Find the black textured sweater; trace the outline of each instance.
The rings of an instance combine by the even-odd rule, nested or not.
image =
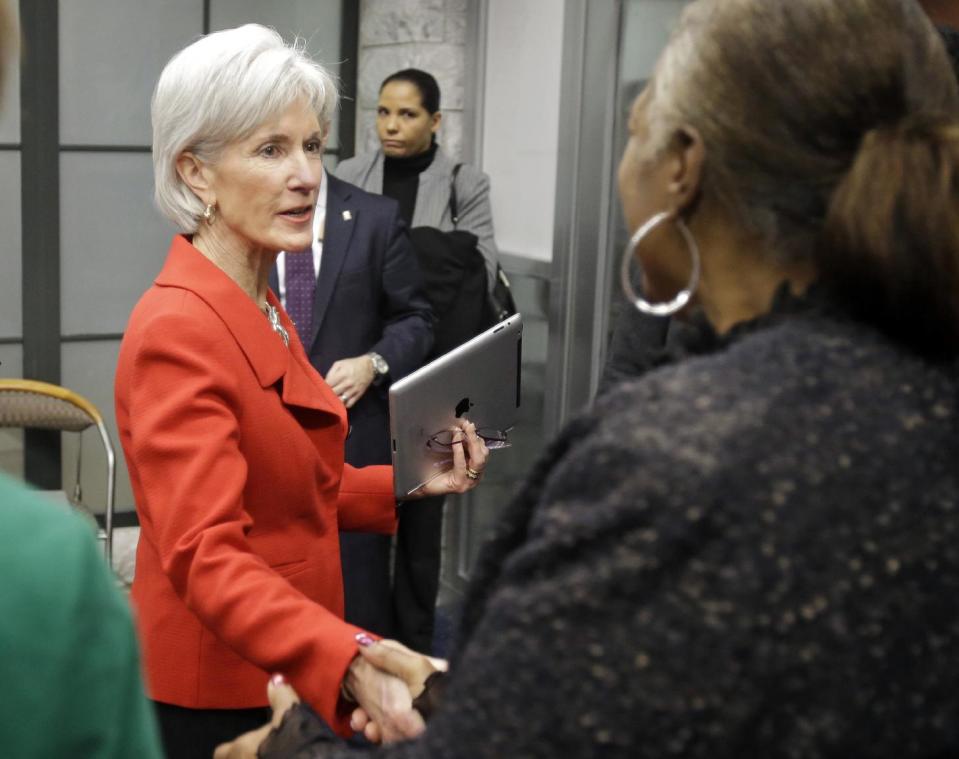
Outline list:
[[[708,354],[658,369],[605,395],[591,412],[571,423],[545,454],[482,552],[464,612],[462,636],[443,702],[420,740],[372,752],[384,757],[875,757],[959,756],[959,440],[956,367],[931,364],[862,325],[820,309],[799,309],[738,330]]]

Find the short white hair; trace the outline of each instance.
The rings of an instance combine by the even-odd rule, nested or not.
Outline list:
[[[278,115],[299,99],[305,98],[316,114],[323,134],[327,132],[338,102],[338,94],[332,75],[305,54],[302,39],[288,46],[276,30],[255,24],[247,25],[206,35],[179,52],[168,62],[159,79],[152,98],[153,154],[156,203],[162,213],[186,233],[195,232],[204,210],[203,203],[181,179],[176,168],[176,160],[185,151],[190,151],[203,161],[214,162],[222,149],[230,143],[248,136],[271,117]]]

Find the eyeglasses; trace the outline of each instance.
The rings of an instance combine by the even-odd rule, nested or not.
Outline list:
[[[502,431],[491,428],[478,428],[475,433],[485,442],[488,449],[493,450],[507,448],[511,446],[507,436],[509,431]],[[450,451],[454,442],[454,430],[445,429],[429,437],[426,444],[428,448],[433,450]]]

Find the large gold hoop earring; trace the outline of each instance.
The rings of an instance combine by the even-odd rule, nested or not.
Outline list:
[[[211,203],[206,206],[203,213],[203,217],[208,225],[212,225],[214,223],[216,216],[216,203]]]
[[[622,260],[620,273],[623,292],[632,305],[643,313],[656,316],[670,316],[685,307],[694,293],[700,279],[700,253],[694,237],[682,219],[669,212],[660,212],[652,217],[639,227],[629,241]],[[669,301],[662,303],[651,303],[637,293],[633,286],[630,274],[630,264],[633,259],[637,247],[650,231],[660,224],[673,218],[691,254],[692,270],[687,286]]]

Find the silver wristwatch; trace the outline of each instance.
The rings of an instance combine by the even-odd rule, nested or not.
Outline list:
[[[389,365],[383,357],[377,353],[373,352],[369,352],[367,355],[371,362],[374,372],[373,384],[378,384],[384,379],[389,372]]]

